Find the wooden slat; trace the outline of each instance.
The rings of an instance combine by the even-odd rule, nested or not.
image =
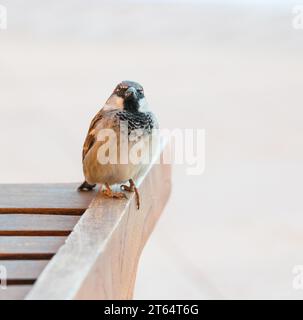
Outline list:
[[[67,236],[71,231],[79,219],[79,216],[66,216],[30,214],[0,214],[0,236],[55,236],[53,235],[62,236]]]
[[[148,168],[136,182],[139,189],[141,204],[140,211],[136,207],[134,193],[128,193],[128,199],[119,200],[105,198],[100,192],[96,197],[89,208],[81,218],[66,242],[46,267],[25,299],[128,299],[132,298],[138,263],[141,252],[159,217],[169,197],[171,186],[171,171],[169,165],[159,165],[155,164],[160,158],[160,150],[152,166]]]
[[[5,267],[7,271],[7,285],[29,284],[33,284],[43,270],[46,266],[48,262],[47,260],[24,260],[26,261],[20,260],[1,260],[0,265]]]
[[[20,300],[24,299],[27,293],[31,290],[32,286],[30,285],[16,285],[11,286],[7,286],[7,288],[5,289],[0,289],[0,300]]]
[[[20,259],[24,260],[29,259],[33,259],[37,260],[42,259],[42,260],[49,259],[57,252],[60,246],[64,244],[66,237],[26,237],[2,236],[0,239],[0,260],[5,260]]]
[[[81,215],[88,207],[95,195],[97,191],[87,192],[77,192],[77,188],[79,184],[72,183],[70,184],[4,184],[0,185],[0,213],[28,213],[51,214],[66,214]]]

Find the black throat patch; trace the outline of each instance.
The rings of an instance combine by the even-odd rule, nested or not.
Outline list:
[[[134,99],[132,99],[124,100],[124,110],[132,113],[137,113],[140,107],[139,101],[140,100],[132,98]]]
[[[145,134],[150,134],[155,127],[155,120],[153,114],[150,112],[130,112],[126,110],[117,113],[116,115],[119,121],[127,121],[128,131],[129,136],[133,130],[143,130],[144,135]]]

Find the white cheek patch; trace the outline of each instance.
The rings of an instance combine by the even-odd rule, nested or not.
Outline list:
[[[149,110],[147,102],[145,97],[141,99],[140,98],[139,105],[140,103],[139,111],[141,112],[145,112]]]

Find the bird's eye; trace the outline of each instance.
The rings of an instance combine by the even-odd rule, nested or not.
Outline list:
[[[115,92],[119,95],[119,94],[123,94],[126,90],[128,88],[124,87],[126,86],[120,85],[116,88]]]

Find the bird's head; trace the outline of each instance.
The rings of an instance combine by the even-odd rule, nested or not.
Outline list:
[[[134,112],[143,111],[146,105],[145,97],[143,87],[139,83],[131,81],[123,81],[118,84],[109,99],[107,100],[106,105],[107,105],[113,108],[117,108],[125,110],[130,112]]]

